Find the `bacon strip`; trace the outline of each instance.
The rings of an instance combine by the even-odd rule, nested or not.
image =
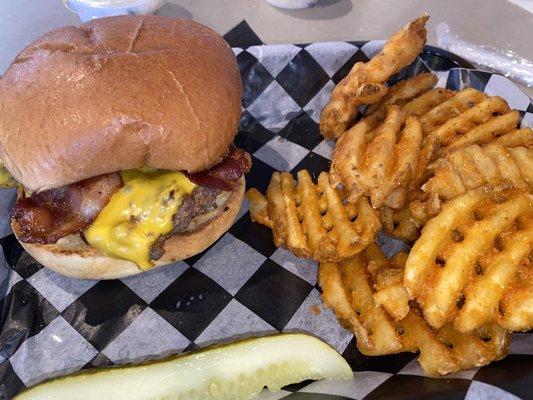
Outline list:
[[[34,193],[29,197],[22,197],[18,199],[11,213],[11,217],[15,220],[19,227],[19,239],[24,242],[46,244],[55,243],[60,238],[74,233],[78,233],[90,226],[99,213],[107,204],[114,193],[123,186],[120,174],[113,173],[92,178],[66,186]]]
[[[54,243],[62,237],[81,232],[90,226],[100,212],[107,204],[114,193],[121,188],[123,184],[119,173],[112,173],[95,177],[73,184],[32,194],[30,197],[18,199],[12,211],[11,215],[19,228],[19,239],[24,242],[46,244]],[[251,164],[251,158],[248,153],[232,146],[229,153],[222,162],[208,170],[193,174],[186,174],[190,180],[201,186],[231,191],[239,178],[250,170]]]
[[[208,187],[229,191],[233,189],[239,178],[250,171],[251,165],[251,156],[245,151],[232,146],[228,155],[218,164],[212,167],[211,169],[192,174],[186,173],[187,176],[190,180],[198,185]]]

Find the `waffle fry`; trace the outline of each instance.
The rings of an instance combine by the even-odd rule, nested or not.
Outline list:
[[[410,310],[408,294],[403,285],[403,268],[407,257],[407,253],[399,252],[390,261],[386,268],[383,268],[377,272],[379,273],[373,274],[375,282],[374,286],[375,292],[373,295],[374,302],[385,309],[385,310],[394,320],[399,321],[406,317]],[[367,269],[371,269],[371,263],[375,261],[370,261]],[[367,258],[373,259],[372,256],[367,255]]]
[[[405,206],[398,209],[394,209],[383,205],[380,210],[380,218],[384,232],[388,235],[395,238],[406,242],[411,243],[417,240],[419,236],[419,228],[412,216],[409,206]],[[421,219],[426,220],[426,215],[427,211],[424,209],[424,215]]]
[[[448,200],[455,198],[469,190],[487,184],[496,187],[502,186],[515,187],[527,191],[533,189],[533,150],[522,146],[506,148],[496,143],[491,143],[482,147],[478,145],[473,145],[457,149],[449,154],[444,158],[438,160],[428,167],[434,174],[422,187],[423,192],[438,195],[441,199]]]
[[[419,118],[423,135],[419,170],[424,169],[430,161],[443,157],[451,150],[473,144],[485,144],[498,139],[516,127],[520,114],[516,111],[511,111],[507,103],[499,97],[488,97],[484,94],[472,88],[467,88],[459,92],[455,92],[441,88],[435,88],[425,92],[402,105],[402,111]],[[383,108],[378,108],[364,119],[369,126],[377,125],[377,121],[383,120],[385,111]],[[520,135],[516,134],[511,136],[509,140]]]
[[[456,92],[451,91],[443,88],[435,88],[424,92],[420,95],[410,100],[401,107],[403,111],[417,117],[421,117],[442,103],[455,96]],[[435,157],[439,148],[440,144],[437,137],[426,134],[422,141],[418,154],[417,176],[411,181],[412,187],[419,187],[427,178],[427,173],[426,169],[429,164]],[[382,107],[371,113],[357,123],[369,130],[375,129],[385,118],[386,114],[386,107]],[[403,202],[388,203],[395,208],[399,208]],[[430,81],[427,77],[423,79]],[[353,131],[352,135],[357,133]],[[393,90],[395,86],[390,89]],[[403,103],[403,101],[398,102]]]
[[[519,129],[512,129],[506,132],[502,135],[495,139],[494,142],[504,147],[514,147],[521,146],[529,148],[533,148],[533,129],[526,127]]]
[[[502,312],[498,320],[499,325],[513,331],[525,330],[523,321],[533,321],[533,269],[530,265],[520,265],[516,274],[516,282],[504,293],[500,302],[500,307]],[[530,324],[527,328],[532,329]]]
[[[519,119],[519,112],[511,110],[507,103],[500,97],[489,97],[476,89],[468,88],[455,92],[441,88],[435,88],[426,91],[405,103],[402,98],[397,100],[397,104],[401,106],[403,111],[420,118],[424,137],[435,137],[442,148],[441,155],[446,151],[471,144],[481,144],[488,143],[515,128]],[[378,107],[380,103],[368,108],[367,115],[383,119],[384,109]],[[395,104],[393,99],[400,96],[394,96],[394,87],[410,82],[406,80],[394,86],[390,90],[393,94],[385,96],[383,102],[390,98],[388,104]]]
[[[265,197],[255,188],[251,188],[246,194],[249,201],[250,207],[249,211],[252,221],[257,222],[268,227],[272,229],[273,225],[267,211],[268,203]]]
[[[345,193],[331,186],[328,173],[322,172],[318,178],[318,183],[314,184],[309,174],[305,169],[297,173],[298,182],[295,187],[292,175],[286,172],[275,172],[268,187],[266,197],[253,188],[247,192],[252,220],[264,224],[272,229],[275,244],[288,249],[298,256],[323,261],[338,261],[361,252],[375,239],[380,227],[378,212],[374,211],[364,197],[353,203],[347,203]]]
[[[526,191],[533,191],[533,148],[531,144],[533,140],[533,131],[529,128],[524,128],[511,131],[485,146],[473,145],[456,149],[450,152],[443,158],[439,159],[427,168],[433,174],[422,187],[422,193],[418,199],[413,199],[410,205],[411,215],[418,226],[422,225],[430,218],[438,214],[443,202],[454,199],[469,190],[485,185],[489,185],[494,188],[516,188]],[[504,147],[501,143],[515,145],[516,147]]]
[[[382,100],[377,103],[368,106],[365,111],[365,116],[376,112],[386,115],[387,106],[394,105],[402,106],[414,98],[416,98],[425,93],[434,87],[438,80],[437,76],[431,73],[423,73],[399,82],[389,88],[388,93],[384,96]]]
[[[372,206],[377,209],[384,204],[399,209],[404,203],[408,192],[419,177],[419,155],[422,136],[420,125],[417,119],[402,112],[398,106],[388,106],[388,111],[385,120],[375,129],[369,130],[370,125],[363,122],[354,126],[339,138],[334,150],[332,164],[330,172],[334,184],[342,182],[348,193],[350,202],[355,202],[362,196],[369,196]]]
[[[432,132],[444,124],[451,119],[461,114],[475,106],[487,98],[485,94],[473,88],[467,88],[455,93],[449,98],[434,105],[422,114],[417,113],[417,115],[421,117],[421,122],[425,133],[428,134]],[[410,104],[407,105],[408,113],[413,107],[415,112],[420,110],[425,103],[417,104],[417,102],[412,102],[416,105]]]
[[[377,245],[372,243],[366,251],[339,263],[321,263],[319,267],[319,283],[323,290],[323,302],[333,310],[342,325],[354,332],[358,349],[365,355],[383,355],[404,352],[420,352],[419,362],[426,373],[433,375],[450,373],[463,369],[485,365],[506,355],[509,342],[509,332],[494,324],[489,324],[471,333],[459,333],[448,324],[438,330],[432,330],[420,316],[417,309],[406,302],[406,297],[400,294],[403,289],[400,282],[406,255],[401,253],[388,261]],[[384,305],[392,305],[389,309],[394,310],[394,300],[399,299],[398,304],[401,309],[396,318],[380,305],[382,297]]]
[[[375,110],[369,106],[365,111],[367,115],[358,122],[360,123],[364,121],[366,125],[373,129],[376,127],[385,119],[387,111],[387,106],[392,105],[396,105],[400,106],[402,110],[414,116],[418,117],[423,115],[438,105],[454,96],[456,92],[442,88],[435,88],[424,92],[425,88],[422,85],[418,88],[422,94],[407,101],[399,96],[390,99],[387,105],[381,107],[384,101],[376,104]],[[408,81],[402,81],[390,88],[391,92],[397,86],[404,82],[410,82]],[[431,81],[431,79],[424,77],[422,84],[426,81]],[[410,79],[414,79],[425,74],[422,74]]]
[[[516,111],[511,111],[507,103],[502,99],[498,97],[492,97],[487,99],[456,117],[451,119],[431,133],[440,139],[439,140],[442,145],[451,149],[471,144],[481,144],[490,142],[496,136],[500,133],[516,127],[519,119],[519,113]]]
[[[518,190],[494,191],[479,188],[470,191],[444,205],[439,215],[428,221],[410,253],[405,267],[404,284],[411,298],[418,302],[429,325],[438,329],[450,322],[459,332],[468,332],[492,322],[517,330],[528,330],[533,328],[533,314],[531,307],[533,301],[531,285],[527,285],[533,266],[529,258],[533,244],[533,204],[531,195]],[[521,311],[513,309],[516,304],[521,304]]]
[[[439,214],[442,208],[443,202],[437,195],[431,194],[425,194],[421,192],[414,196],[407,207],[408,211],[403,210],[409,217],[411,222],[415,227],[422,228],[427,222],[431,218]],[[408,218],[405,215],[404,218]]]
[[[410,114],[415,116],[420,117],[424,115],[442,103],[446,101],[455,96],[456,92],[447,89],[441,88],[435,88],[413,99],[404,105],[402,109]]]
[[[359,105],[366,104],[372,104],[381,100],[387,93],[386,81],[393,75],[411,63],[421,51],[426,41],[426,33],[425,24],[429,16],[425,14],[411,22],[391,37],[385,45],[382,51],[366,63],[356,63],[348,75],[334,88],[329,102],[322,111],[320,123],[320,130],[326,139],[335,139],[343,133],[356,118]]]
[[[483,144],[491,142],[495,138],[516,127],[520,114],[516,111],[511,111],[507,103],[500,97],[488,97],[484,94],[472,88],[466,88],[419,117],[424,135],[436,137],[442,149],[450,150],[472,144]]]

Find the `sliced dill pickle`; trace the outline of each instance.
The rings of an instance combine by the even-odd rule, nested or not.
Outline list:
[[[128,365],[82,371],[74,374],[45,381],[22,392],[14,399],[21,400],[82,400],[105,399],[122,400],[168,399],[191,400],[224,399],[231,400],[250,399],[265,387],[275,391],[286,385],[309,379],[347,379],[353,376],[351,369],[345,360],[331,347],[317,338],[303,334],[279,334],[270,336],[246,339],[228,344],[213,346],[197,351],[136,365]]]

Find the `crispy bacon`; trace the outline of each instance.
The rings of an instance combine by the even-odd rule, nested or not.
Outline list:
[[[12,210],[11,216],[17,223],[20,231],[18,236],[22,242],[46,244],[55,243],[61,237],[80,232],[90,226],[98,214],[107,204],[114,193],[123,185],[120,175],[116,172],[92,178],[66,186],[34,193],[29,197],[20,197]]]
[[[46,244],[54,243],[62,237],[72,234],[81,232],[90,226],[100,212],[107,204],[112,196],[123,185],[119,172],[99,176],[66,186],[34,193],[29,197],[20,197],[12,210],[12,216],[19,228],[19,239],[24,242]],[[199,185],[228,191],[232,190],[238,179],[250,170],[251,164],[251,158],[248,153],[232,146],[228,155],[218,164],[208,170],[193,174],[187,174],[190,180]]]
[[[240,177],[246,173],[248,173],[251,167],[251,156],[245,151],[232,146],[228,155],[218,164],[207,170],[192,174],[187,174],[187,176],[190,180],[198,185],[219,189],[227,191],[232,190]]]

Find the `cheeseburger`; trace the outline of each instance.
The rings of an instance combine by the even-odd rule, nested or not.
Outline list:
[[[211,30],[195,22],[155,16],[122,16],[94,20],[78,27],[70,26],[51,31],[30,44],[19,54],[0,80],[0,157],[5,167],[19,184],[18,197],[11,214],[11,225],[22,246],[40,263],[62,274],[76,278],[110,279],[128,276],[199,253],[219,238],[232,224],[241,206],[245,186],[244,175],[250,168],[250,155],[232,145],[240,115],[242,87],[233,51],[223,39]]]

